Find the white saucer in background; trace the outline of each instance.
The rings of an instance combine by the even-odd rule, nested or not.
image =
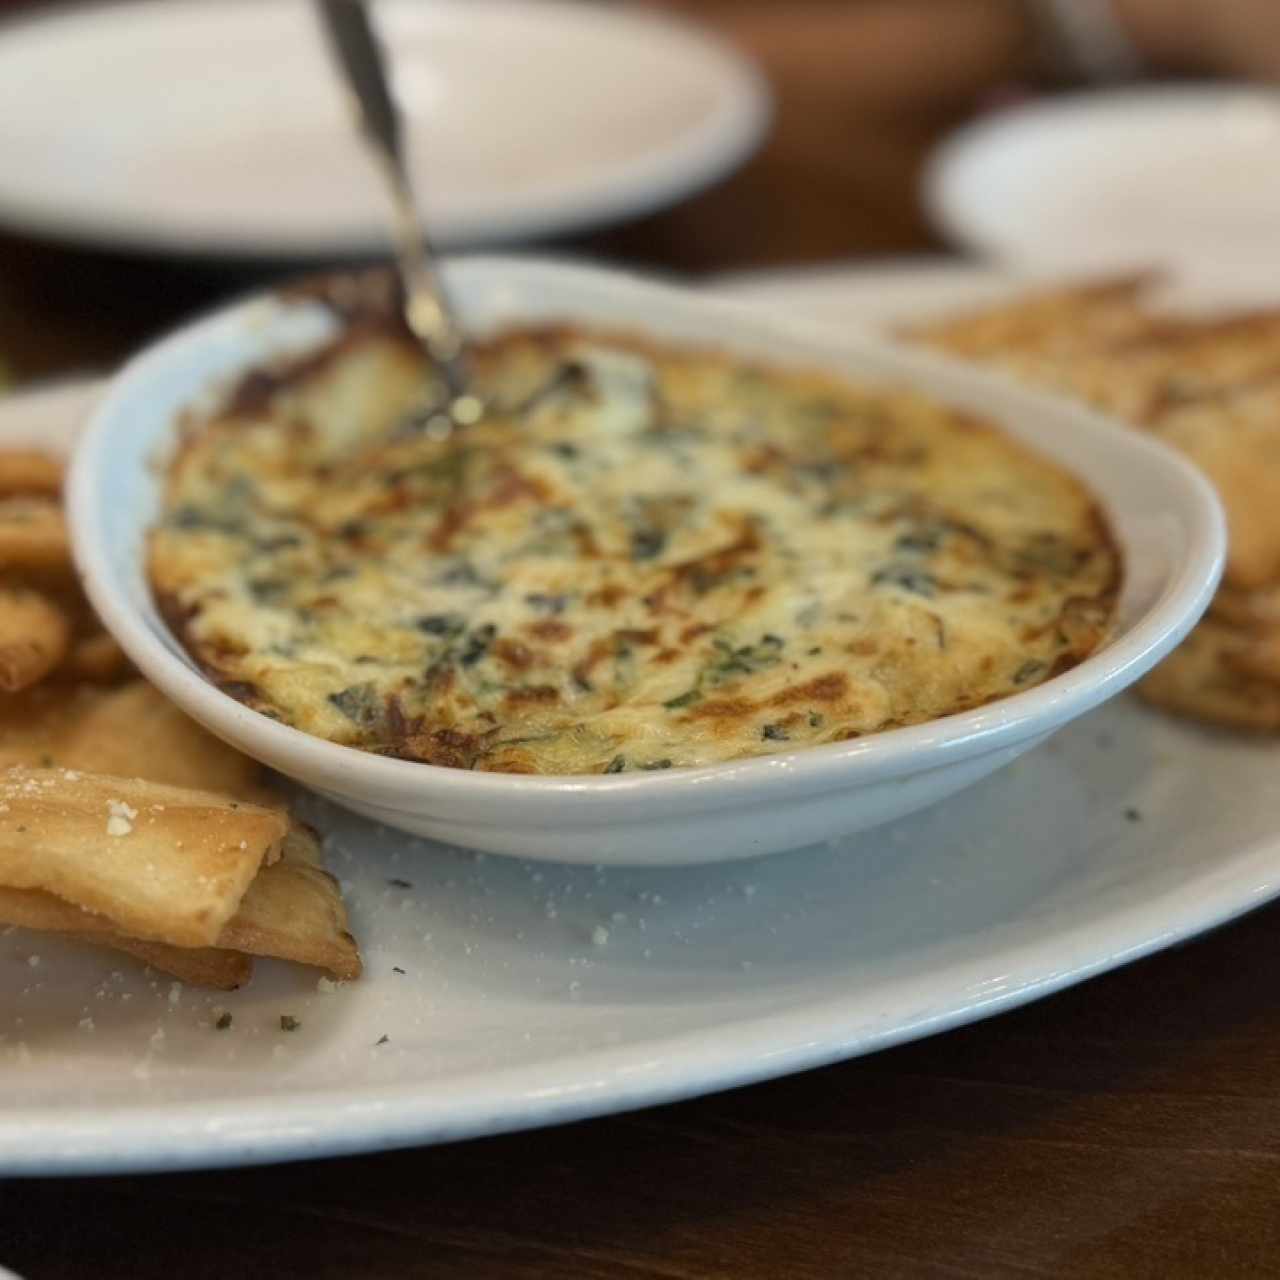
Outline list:
[[[1280,296],[1280,261],[1280,92],[1236,85],[1201,85],[1099,91],[1043,100],[1001,111],[959,132],[936,152],[925,179],[925,198],[936,224],[956,242],[990,260],[1023,270],[1103,270],[1149,264],[1233,274],[1256,284],[1258,296]]]
[[[383,250],[387,237],[383,192],[357,140],[310,8],[303,0],[122,0],[118,3],[37,11],[0,25],[0,222],[59,237],[144,249],[210,255],[320,256]],[[376,0],[376,15],[408,122],[409,157],[440,244],[453,247],[547,236],[643,213],[676,200],[732,170],[760,141],[770,112],[764,81],[740,55],[685,22],[614,6],[550,0]]]

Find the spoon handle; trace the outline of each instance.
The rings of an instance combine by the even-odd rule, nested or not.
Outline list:
[[[405,294],[405,319],[443,374],[453,397],[465,392],[464,336],[452,313],[415,198],[404,157],[400,114],[391,92],[384,58],[373,30],[364,0],[316,0],[317,9],[332,53],[347,82],[362,133],[381,164],[392,197],[398,256]]]

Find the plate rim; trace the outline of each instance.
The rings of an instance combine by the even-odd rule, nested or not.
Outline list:
[[[368,1089],[344,1106],[341,1092],[314,1090],[290,1098],[288,1125],[280,1125],[280,1101],[268,1098],[254,1104],[185,1102],[116,1107],[94,1119],[68,1115],[62,1107],[30,1109],[10,1120],[0,1115],[0,1175],[52,1177],[191,1170],[269,1164],[379,1152],[524,1131],[637,1110],[755,1084],[885,1050],[1010,1011],[1184,942],[1236,919],[1280,896],[1280,837],[1272,847],[1253,847],[1235,860],[1269,871],[1243,894],[1226,885],[1208,899],[1200,892],[1205,880],[1220,880],[1224,864],[1211,867],[1162,896],[1180,908],[1173,920],[1157,923],[1150,899],[1107,916],[1109,943],[1089,945],[1091,957],[1072,964],[1044,963],[1033,978],[963,1004],[916,1010],[910,1018],[867,1032],[863,1016],[832,1029],[831,1013],[849,1000],[825,1000],[784,1014],[764,1014],[735,1023],[733,1045],[717,1049],[718,1036],[695,1030],[644,1042],[645,1057],[672,1068],[636,1081],[634,1048],[623,1046],[555,1057],[537,1065],[484,1072],[482,1087],[472,1079],[463,1103],[443,1089],[406,1084]],[[995,955],[1007,958],[1080,946],[1102,923],[1094,917],[1067,930]],[[128,1141],[104,1152],[104,1136],[121,1123],[129,1126]],[[55,1135],[40,1152],[29,1150],[33,1130]],[[1151,926],[1133,936],[1124,925],[1151,916]],[[261,1139],[275,1125],[285,1134],[283,1140]],[[742,1033],[752,1032],[753,1046],[744,1056]],[[968,967],[993,962],[990,953]]]

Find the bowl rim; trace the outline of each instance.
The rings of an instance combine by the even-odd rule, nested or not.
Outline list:
[[[114,375],[77,442],[68,475],[66,504],[76,565],[90,601],[141,673],[212,732],[285,773],[295,771],[314,780],[308,784],[414,812],[437,796],[464,803],[576,800],[530,817],[537,824],[575,826],[613,816],[624,799],[640,804],[660,798],[675,812],[704,811],[767,801],[782,789],[790,796],[814,795],[938,768],[1041,736],[1126,688],[1177,645],[1206,611],[1223,571],[1227,524],[1217,493],[1193,465],[1162,443],[1084,406],[1000,380],[1001,395],[1027,408],[1071,419],[1093,434],[1103,431],[1151,472],[1160,472],[1190,533],[1187,557],[1172,568],[1153,603],[1123,632],[1070,671],[975,709],[846,741],[700,766],[618,775],[526,775],[465,770],[378,755],[335,743],[270,719],[234,700],[167,647],[146,617],[136,612],[99,531],[108,495],[100,462],[122,429],[121,412],[162,373],[224,329],[247,321],[265,333],[263,304],[308,306],[268,288],[214,308],[173,330],[135,355]],[[746,304],[612,269],[527,257],[467,255],[449,259],[446,273],[557,273],[591,283],[609,282],[719,313],[753,338],[767,333],[811,343],[815,355],[878,358],[976,389],[991,385],[994,376],[952,358],[911,351],[860,335],[835,334],[812,322],[785,323]]]

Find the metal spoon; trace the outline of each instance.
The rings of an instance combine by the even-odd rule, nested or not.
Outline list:
[[[365,0],[315,0],[330,47],[351,92],[353,109],[362,133],[384,173],[392,200],[398,265],[403,290],[405,321],[443,378],[447,391],[445,401],[426,410],[421,423],[432,436],[445,436],[456,426],[471,425],[484,414],[483,402],[468,389],[465,334],[450,305],[436,265],[436,259],[419,210],[404,159],[401,116],[391,92],[383,55],[371,26]]]

